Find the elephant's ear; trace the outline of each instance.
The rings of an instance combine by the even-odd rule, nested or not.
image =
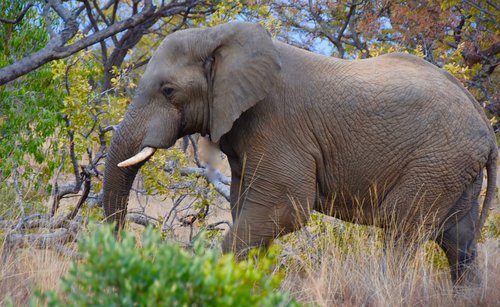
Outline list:
[[[269,33],[260,24],[244,23],[230,23],[225,25],[212,28],[214,41],[218,43],[214,51],[209,80],[212,89],[210,105],[210,139],[215,143],[232,128],[233,123],[244,112],[266,97],[273,86],[280,69],[280,63],[277,51]]]

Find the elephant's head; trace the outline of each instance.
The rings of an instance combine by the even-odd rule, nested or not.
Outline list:
[[[280,69],[279,58],[271,38],[267,31],[259,25],[247,23],[232,23],[210,28],[179,31],[167,37],[150,60],[133,101],[113,137],[106,160],[103,201],[106,216],[109,221],[116,221],[118,229],[123,225],[129,192],[134,179],[141,165],[159,148],[169,148],[179,137],[197,132],[210,136],[211,141],[217,143],[223,135],[230,131],[234,122],[244,112],[266,97],[271,89]]]

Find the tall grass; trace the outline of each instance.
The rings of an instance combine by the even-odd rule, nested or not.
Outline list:
[[[300,302],[322,306],[497,306],[500,302],[500,242],[492,238],[479,245],[479,253],[478,260],[482,276],[483,285],[479,288],[463,289],[458,292],[453,291],[448,264],[444,254],[437,244],[429,242],[420,247],[416,252],[412,250],[385,250],[381,232],[375,228],[342,223],[324,216],[314,218],[306,229],[277,241],[284,249],[280,267],[287,273],[281,289],[292,293]]]
[[[4,306],[9,301],[13,302],[15,306],[27,306],[35,290],[45,291],[50,289],[54,290],[58,288],[60,277],[64,275],[67,271],[71,262],[70,258],[61,255],[51,250],[41,250],[33,248],[25,248],[27,249],[18,250],[7,258],[5,262],[1,264],[0,273],[0,306]],[[0,251],[4,251],[2,246]]]
[[[282,248],[282,255],[277,269],[285,273],[285,278],[281,286],[281,290],[289,292],[302,303],[325,306],[497,306],[500,302],[500,244],[498,240],[491,238],[480,244],[478,260],[482,274],[483,288],[464,290],[457,294],[453,293],[448,268],[443,254],[437,245],[430,243],[418,250],[416,254],[396,255],[391,252],[384,253],[378,229],[343,223],[321,216],[312,220],[305,229],[276,241]],[[16,251],[0,268],[0,305],[4,305],[8,296],[18,305],[27,305],[35,290],[57,289],[60,277],[66,273],[71,260],[50,250],[39,250],[29,248]]]
[[[428,242],[416,252],[408,250],[384,250],[384,234],[378,228],[362,226],[342,222],[315,212],[311,217],[309,223],[301,230],[275,241],[283,248],[277,269],[286,275],[280,289],[290,293],[302,303],[326,306],[500,306],[500,243],[498,239],[500,232],[500,213],[493,213],[488,221],[484,238],[478,247],[478,260],[483,283],[482,287],[474,289],[465,289],[455,294],[452,288],[447,260],[439,247],[434,243]],[[0,264],[0,306],[5,305],[10,298],[18,306],[27,305],[35,290],[54,290],[58,288],[60,277],[67,272],[71,259],[51,250],[38,250],[34,248],[26,248],[17,250]],[[0,231],[0,255],[3,251],[3,236]],[[10,216],[12,211],[2,212]]]

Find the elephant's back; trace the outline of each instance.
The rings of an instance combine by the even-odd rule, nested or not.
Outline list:
[[[362,95],[352,99],[358,103],[351,106],[351,111],[372,124],[372,128],[382,135],[389,135],[390,139],[384,142],[383,146],[389,150],[398,150],[402,147],[409,149],[408,156],[419,150],[429,155],[440,156],[444,159],[451,152],[462,152],[467,155],[489,154],[489,149],[495,142],[494,134],[480,106],[465,89],[459,87],[451,78],[447,77],[445,72],[416,57],[400,54],[395,54],[366,61],[367,65],[361,67],[361,72],[357,73],[356,81],[351,86],[369,90],[370,94]],[[370,74],[366,71],[375,72]]]
[[[354,61],[350,73],[353,77],[350,81],[349,87],[354,88],[354,97],[346,100],[347,108],[351,108],[351,112],[360,112],[367,116],[373,116],[389,125],[393,123],[402,125],[404,120],[407,124],[412,123],[414,129],[421,132],[427,132],[431,129],[440,129],[444,131],[454,129],[477,131],[482,135],[484,130],[492,132],[483,110],[468,91],[450,74],[415,56],[397,53],[360,61]]]

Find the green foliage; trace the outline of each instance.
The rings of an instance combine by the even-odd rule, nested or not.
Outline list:
[[[199,239],[195,244],[192,252],[186,251],[177,245],[161,241],[159,234],[149,228],[145,233],[142,241],[138,242],[132,234],[123,231],[120,242],[116,240],[110,227],[106,226],[93,230],[90,235],[79,242],[79,249],[83,256],[83,260],[72,265],[67,276],[63,278],[59,294],[47,292],[37,297],[50,306],[74,305],[79,306],[293,306],[298,305],[286,295],[277,291],[282,276],[272,273],[276,255],[271,249],[265,256],[253,252],[247,261],[236,262],[233,255],[220,255],[216,251],[204,248]]]
[[[97,222],[102,220],[102,210],[100,207],[96,206],[83,206],[80,210],[80,215],[84,218],[88,219],[90,221]]]
[[[200,26],[214,26],[241,19],[244,15],[248,19],[252,19],[259,22],[264,27],[274,36],[281,30],[281,22],[273,16],[270,5],[266,4],[266,2],[260,3],[257,1],[233,0],[221,0],[213,2],[214,6],[214,13],[209,16],[193,20],[193,26],[199,27]]]
[[[91,86],[102,73],[102,69],[92,56],[92,52],[82,51],[66,59],[53,61],[50,65],[53,75],[53,79],[60,82],[59,91],[64,94],[61,96],[62,104],[60,107],[60,112],[67,120],[67,124],[61,125],[60,130],[65,133],[61,135],[58,146],[63,149],[67,144],[68,140],[67,133],[72,131],[75,154],[80,161],[88,150],[96,147],[99,142],[98,127],[100,127],[102,116],[97,116],[101,109],[100,102],[100,94]],[[70,159],[65,159],[65,172],[72,173],[72,167]]]
[[[325,251],[334,252],[336,256],[344,260],[350,257],[367,255],[382,256],[383,252],[385,235],[383,230],[375,227],[354,224],[338,220],[334,220],[319,213],[312,213],[307,228],[309,238],[302,238],[304,232],[299,232],[293,233],[283,238],[283,241],[286,245],[293,246],[301,260],[294,265],[304,266],[315,266],[316,263],[324,259],[323,254]],[[444,269],[448,268],[448,262],[446,256],[441,248],[433,241],[428,241],[422,248],[423,254],[426,260],[431,263],[437,268]],[[290,267],[294,264],[288,263]]]
[[[446,255],[443,250],[438,244],[433,241],[429,241],[423,246],[424,252],[424,256],[427,261],[431,263],[435,268],[444,269],[448,269],[449,267],[448,259],[447,259]]]
[[[299,258],[289,260],[293,263],[287,263],[287,266],[314,267],[324,259],[324,252],[333,252],[338,257],[344,260],[354,255],[362,255],[371,254],[382,255],[383,251],[383,231],[375,227],[371,227],[335,220],[320,213],[313,212],[310,217],[306,230],[292,233],[282,238],[282,242],[288,246],[293,246],[295,255],[296,253]]]
[[[60,107],[60,94],[55,87],[55,83],[52,79],[52,74],[49,69],[43,68],[32,73],[24,78],[24,82],[16,82],[15,86],[8,86],[0,88],[0,174],[8,178],[14,165],[25,166],[32,160],[42,166],[40,171],[49,173],[56,167],[55,163],[49,163],[42,165],[48,155],[52,156],[55,152],[55,147],[49,139],[56,131],[62,121],[62,117],[58,111]],[[30,173],[28,167],[24,173],[26,179]]]
[[[33,175],[36,174],[48,179],[56,166],[56,162],[45,158],[55,155],[56,149],[52,138],[62,120],[60,113],[60,93],[57,88],[58,82],[53,80],[50,68],[43,67],[15,81],[8,85],[0,87],[0,179],[9,177],[14,166],[25,167],[20,179],[32,180],[36,188],[40,185],[45,184],[46,180],[33,180]],[[28,54],[39,50],[47,43],[49,35],[46,30],[44,19],[39,17],[36,6],[31,8],[20,22],[16,24],[0,23],[0,67],[6,66],[20,59]],[[0,11],[3,17],[14,19],[30,1],[2,1],[0,5]],[[35,162],[37,167],[31,167]]]
[[[36,6],[29,9],[23,19],[19,22],[15,24],[5,23],[0,23],[0,37],[3,37],[0,41],[0,67],[3,67],[16,61],[28,54],[39,50],[45,45],[49,38],[46,28],[46,24],[44,19],[40,17]],[[14,20],[30,2],[38,2],[40,1],[17,0],[15,1],[0,1],[0,11],[3,18]]]
[[[208,26],[213,26],[225,23],[226,22],[237,17],[238,14],[240,14],[243,8],[243,4],[238,0],[228,0],[224,1],[221,1],[216,4],[214,14],[209,18],[208,22]]]
[[[182,193],[188,193],[193,192],[194,186],[190,186],[183,189],[171,189],[170,187],[175,184],[184,180],[188,181],[192,180],[196,180],[196,176],[192,176],[181,178],[179,171],[180,167],[184,167],[188,165],[188,162],[184,153],[180,148],[174,148],[167,150],[160,150],[141,168],[140,172],[145,178],[145,185],[148,190],[158,192],[163,195],[167,195],[172,198],[177,196]],[[164,172],[158,172],[167,161],[171,161],[170,163],[176,166],[171,174]]]
[[[483,232],[483,237],[489,238],[498,239],[500,238],[500,213],[498,212],[494,212],[493,214],[492,212],[486,222],[486,226]]]

